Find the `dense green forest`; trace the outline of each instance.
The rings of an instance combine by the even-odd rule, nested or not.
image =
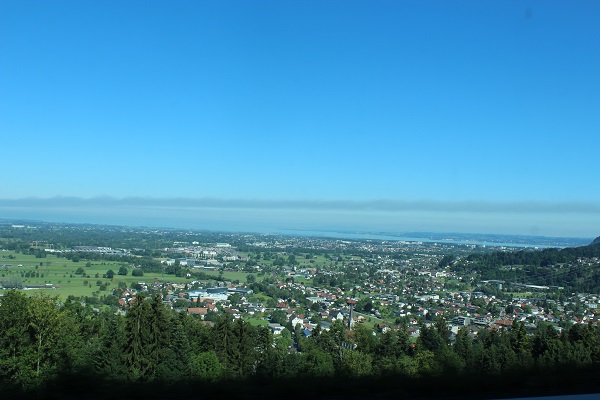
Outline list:
[[[523,250],[515,252],[499,251],[487,253],[470,254],[452,265],[453,270],[462,274],[476,273],[482,280],[501,280],[526,284],[549,286],[561,286],[572,292],[589,293],[600,293],[600,270],[597,259],[600,255],[600,237],[588,246],[561,249],[551,248],[539,251]],[[581,259],[597,260],[585,263],[577,262]]]
[[[481,390],[488,390],[484,382],[511,376],[548,375],[569,368],[570,372],[584,375],[600,367],[600,329],[590,325],[574,325],[560,333],[550,325],[540,324],[533,335],[528,335],[524,324],[514,321],[512,329],[498,331],[482,329],[474,339],[466,329],[459,330],[453,342],[446,324],[441,318],[432,326],[421,326],[417,342],[411,341],[406,325],[374,336],[372,331],[359,324],[349,331],[339,320],[327,331],[316,328],[310,337],[305,337],[300,329],[291,327],[275,338],[267,327],[256,327],[242,320],[223,316],[211,325],[185,313],[177,313],[166,309],[159,294],[149,297],[138,294],[125,316],[94,312],[92,308],[71,300],[59,305],[54,298],[41,295],[28,296],[21,292],[8,291],[0,302],[0,392],[41,397],[70,390],[88,393],[91,384],[100,393],[118,387],[186,389],[233,390],[226,382],[238,381],[237,390],[259,390],[256,382],[286,381],[301,385],[326,379],[342,382],[361,382],[373,391],[375,382],[405,382],[405,388],[411,387],[411,383],[432,379],[448,385],[477,377],[483,381],[472,383]],[[80,382],[73,388],[61,387],[61,382]]]

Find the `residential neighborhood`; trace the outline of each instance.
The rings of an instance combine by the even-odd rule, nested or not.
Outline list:
[[[414,385],[432,378],[453,385],[457,378],[480,374],[486,380],[520,371],[547,377],[567,364],[592,369],[600,358],[599,297],[600,238],[588,245],[558,248],[516,244],[488,242],[476,244],[432,239],[417,241],[382,239],[358,239],[240,233],[214,233],[140,228],[37,225],[14,227],[0,225],[0,350],[13,365],[9,370],[0,365],[0,373],[16,385],[32,384],[38,377],[22,373],[39,367],[47,381],[83,370],[114,382],[168,382],[181,386],[186,381],[200,382],[204,387],[234,380],[328,379],[354,381],[392,377]],[[586,378],[586,372],[569,379]]]

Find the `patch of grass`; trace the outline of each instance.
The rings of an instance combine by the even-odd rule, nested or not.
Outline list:
[[[7,279],[16,278],[21,280],[24,286],[51,284],[59,286],[59,288],[52,290],[52,295],[58,295],[60,299],[66,299],[69,295],[78,296],[91,296],[100,289],[96,281],[107,285],[107,290],[99,294],[110,294],[120,281],[124,281],[128,287],[137,282],[152,282],[163,279],[162,273],[145,273],[143,277],[136,277],[131,275],[132,269],[127,263],[104,261],[87,261],[83,260],[76,262],[50,254],[43,258],[36,258],[32,255],[28,255],[12,252],[0,252],[0,264],[8,264],[12,266],[0,268],[0,279]],[[188,282],[189,280],[171,275],[164,275],[164,280],[169,282],[178,283]],[[128,270],[128,275],[117,275],[119,268],[124,265]],[[115,274],[113,280],[102,277],[111,269]],[[83,268],[83,274],[75,274],[79,268]],[[9,255],[13,255],[15,259],[8,259]],[[86,280],[88,285],[83,285]],[[26,277],[27,273],[31,277]]]
[[[298,284],[303,283],[306,285],[312,285],[312,280],[302,277],[296,276],[294,278],[294,282]]]
[[[224,271],[223,273],[223,277],[225,280],[232,281],[239,280],[241,284],[242,283],[246,282],[247,276],[250,274],[246,272],[232,271]],[[220,272],[218,271],[202,271],[204,272],[208,275],[215,276],[215,277],[219,276]]]
[[[249,301],[254,303],[258,303],[258,302],[262,303],[266,303],[268,301],[272,298],[261,293],[255,293],[250,297]]]
[[[254,326],[267,326],[269,322],[266,320],[261,319],[254,317],[245,317],[244,320]]]

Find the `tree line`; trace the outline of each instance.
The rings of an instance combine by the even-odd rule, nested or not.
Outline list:
[[[166,309],[159,294],[147,297],[140,293],[132,300],[126,315],[98,312],[71,299],[61,304],[54,298],[39,294],[29,297],[19,291],[7,291],[0,301],[0,390],[34,391],[67,377],[87,377],[92,381],[123,385],[156,384],[181,385],[193,383],[213,386],[234,381],[244,385],[254,381],[336,379],[399,379],[407,382],[431,379],[465,378],[474,376],[501,377],[526,371],[574,371],[578,368],[597,368],[600,364],[600,329],[591,325],[574,325],[559,333],[553,326],[541,323],[534,333],[528,333],[524,324],[514,321],[512,328],[498,331],[483,329],[475,336],[465,327],[453,337],[443,318],[429,326],[421,325],[418,339],[413,341],[406,326],[373,335],[373,330],[359,324],[349,330],[341,321],[334,322],[329,330],[322,330],[319,324],[308,337],[299,325],[275,337],[267,327],[253,325],[241,319],[234,319],[227,315],[219,316],[211,326],[196,317]]]
[[[600,243],[595,242],[587,246],[559,249],[551,248],[540,251],[524,250],[516,252],[504,252],[498,251],[481,254],[471,254],[454,263],[451,269],[461,274],[477,273],[483,279],[492,279],[528,284],[548,286],[560,286],[574,292],[600,293],[600,271],[597,264],[584,266],[577,264],[577,258],[589,258],[600,257]]]

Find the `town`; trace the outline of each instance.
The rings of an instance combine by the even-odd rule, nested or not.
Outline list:
[[[251,234],[207,234],[185,231],[180,232],[123,228],[56,227],[11,225],[4,228],[12,236],[24,235],[20,251],[48,259],[53,257],[85,262],[89,268],[99,260],[123,259],[119,274],[109,271],[110,279],[98,281],[104,293],[103,305],[125,315],[137,292],[150,294],[161,293],[166,308],[192,315],[210,324],[222,315],[268,327],[275,336],[286,330],[309,336],[315,328],[327,331],[336,320],[350,328],[360,323],[374,332],[384,332],[405,326],[414,341],[420,336],[420,328],[442,320],[447,324],[453,341],[460,328],[467,328],[473,338],[482,330],[510,328],[514,321],[523,322],[529,332],[534,332],[540,322],[551,325],[557,332],[573,324],[598,324],[599,295],[595,293],[574,293],[560,286],[549,286],[495,279],[485,279],[475,273],[461,273],[453,266],[474,253],[509,252],[523,251],[519,248],[448,243],[342,239]],[[15,269],[26,270],[27,266],[9,264],[7,255],[2,255],[2,283],[5,289],[24,286],[11,273]],[[57,293],[70,293],[63,283],[46,279],[29,285],[29,289],[55,288]],[[599,257],[577,257],[570,268],[599,267]],[[85,300],[99,310],[99,290],[88,296],[70,295]],[[119,241],[121,236],[128,238],[131,248],[114,248],[108,245]],[[64,243],[48,241],[49,232],[55,236],[58,230],[67,238]],[[89,277],[85,267],[79,267],[74,276]],[[77,235],[80,244],[70,246],[70,234]],[[95,238],[102,232],[104,239],[86,239],[86,232]],[[131,271],[127,284],[118,279]],[[296,342],[290,345],[290,351],[297,347]]]
[[[510,387],[511,393],[555,393],[565,375],[580,388],[593,391],[600,351],[600,330],[598,326],[600,238],[585,246],[543,249],[489,242],[484,244],[372,239],[358,239],[44,223],[28,224],[0,223],[0,391],[19,394],[75,388],[74,397],[91,392],[100,399],[124,390],[147,397],[163,397],[175,393],[195,393],[200,386],[205,393],[236,396],[278,394],[298,385],[319,385],[318,398],[365,396],[372,392],[411,396],[424,393],[436,397],[456,390],[480,399],[482,391],[496,398],[507,389],[491,384],[497,380],[513,380],[518,373],[518,383]],[[474,382],[466,388],[455,383],[470,378]]]
[[[195,270],[215,270],[247,273],[246,282],[219,281],[216,286],[193,280],[186,286],[155,282],[154,290],[166,290],[166,306],[206,318],[209,312],[229,314],[233,317],[266,322],[275,335],[287,328],[292,329],[299,325],[306,336],[318,325],[325,330],[337,319],[349,327],[364,323],[381,332],[407,324],[412,338],[418,338],[420,325],[432,325],[437,319],[445,319],[455,337],[460,327],[468,327],[473,336],[482,328],[499,329],[510,327],[514,321],[524,322],[527,329],[533,332],[540,321],[549,323],[559,332],[566,326],[577,323],[598,325],[599,294],[564,293],[564,288],[491,280],[479,280],[472,276],[461,275],[453,271],[446,255],[451,254],[457,258],[477,250],[476,246],[399,242],[370,242],[307,238],[259,238],[247,235],[243,253],[228,244],[219,243],[213,246],[199,246],[198,243],[166,249],[167,254],[184,254],[185,258],[165,260],[165,264],[186,266],[190,278]],[[599,257],[577,259],[576,265],[600,266]],[[269,284],[266,291],[256,284],[258,278]],[[316,262],[321,251],[325,253],[324,262]],[[133,292],[128,292],[129,299],[121,298],[122,305],[132,298]],[[511,251],[505,247],[492,248],[487,250]],[[143,284],[141,290],[149,290],[148,285]],[[274,257],[274,262],[269,262],[269,253]],[[297,257],[307,261],[299,264]],[[267,260],[261,250],[267,250]]]

